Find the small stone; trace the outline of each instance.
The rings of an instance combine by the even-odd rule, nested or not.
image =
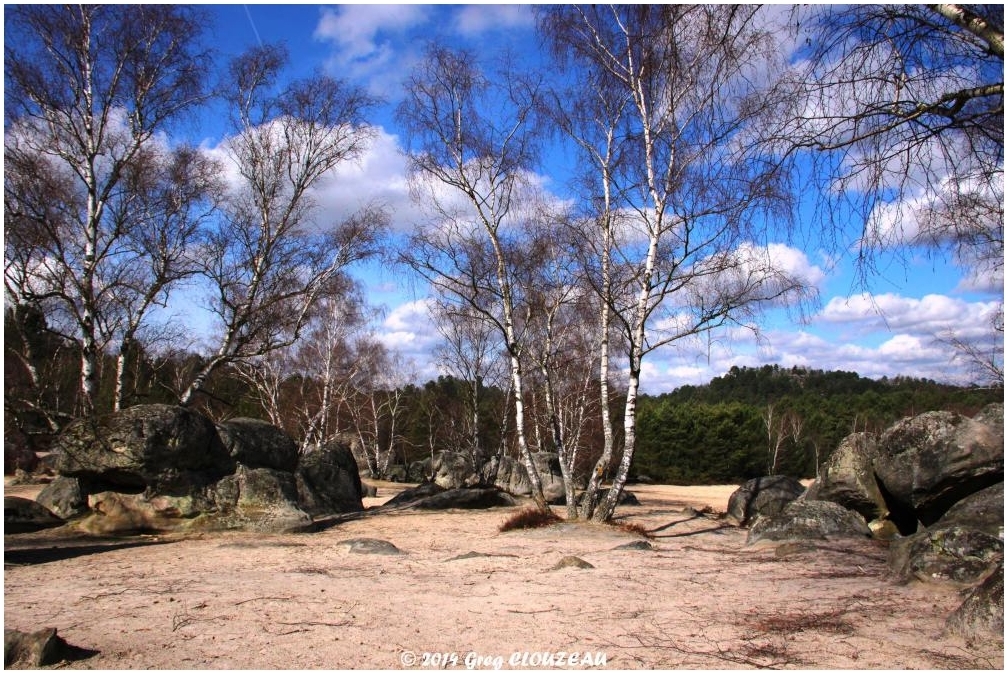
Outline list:
[[[570,567],[585,569],[590,569],[595,568],[592,564],[576,556],[566,556],[549,570],[557,570]]]
[[[348,552],[358,554],[400,555],[406,554],[391,542],[380,539],[364,538],[358,539],[349,539],[341,542],[340,545],[347,547]]]

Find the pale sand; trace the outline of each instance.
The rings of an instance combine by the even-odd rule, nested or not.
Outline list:
[[[758,667],[853,669],[1004,668],[1002,639],[971,643],[942,634],[945,617],[962,601],[956,589],[924,584],[897,585],[886,579],[885,546],[868,541],[838,541],[779,557],[775,546],[746,547],[745,532],[715,517],[691,516],[685,506],[723,511],[733,487],[631,486],[643,505],[618,509],[619,521],[642,525],[653,532],[654,551],[612,549],[638,539],[635,535],[608,526],[563,524],[547,529],[498,533],[498,527],[514,510],[388,513],[346,522],[319,533],[294,535],[231,533],[104,540],[109,550],[53,532],[5,537],[5,627],[28,631],[52,625],[72,644],[101,651],[69,668],[154,669],[395,669],[464,668],[468,662],[486,669],[511,661],[542,665],[541,653],[587,653],[592,661],[605,659],[605,668],[736,669]],[[386,539],[407,553],[401,556],[355,555],[339,542],[361,537]],[[567,555],[577,555],[595,568],[549,570]],[[383,502],[403,486],[378,483],[379,499],[366,499],[367,506]],[[29,488],[13,488],[6,493],[31,493]],[[452,559],[469,551],[486,555]]]

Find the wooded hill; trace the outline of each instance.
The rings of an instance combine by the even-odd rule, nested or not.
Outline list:
[[[685,386],[663,395],[643,397],[639,402],[638,449],[631,474],[644,475],[659,482],[690,484],[719,484],[737,482],[768,473],[781,473],[801,477],[815,477],[817,462],[824,461],[844,437],[855,431],[880,431],[898,419],[932,410],[948,410],[971,416],[988,403],[1004,401],[1002,388],[964,388],[911,377],[872,380],[851,372],[813,370],[766,365],[759,368],[733,368],[727,374],[701,386]]]

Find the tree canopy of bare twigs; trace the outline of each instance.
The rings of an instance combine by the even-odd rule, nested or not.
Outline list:
[[[209,60],[200,43],[205,22],[197,8],[166,5],[123,6],[101,5],[20,5],[5,9],[5,290],[8,301],[41,306],[51,318],[49,325],[78,346],[80,353],[80,411],[93,411],[103,350],[116,339],[125,352],[152,304],[164,302],[164,292],[187,272],[184,253],[201,196],[209,186],[201,164],[182,171],[187,151],[159,157],[156,135],[206,99],[204,79]],[[169,203],[158,190],[181,191],[180,197],[196,200],[191,204]]]
[[[773,129],[761,131],[765,141],[808,160],[807,178],[820,189],[819,210],[826,240],[841,252],[854,251],[860,285],[871,276],[891,270],[889,260],[911,259],[922,251],[952,261],[966,273],[966,285],[986,290],[1002,289],[1004,276],[1004,94],[1003,7],[998,5],[912,4],[868,4],[802,8],[791,15],[801,45],[786,80],[791,95],[785,98]],[[967,335],[943,335],[938,338],[953,347],[959,357],[973,361],[988,380],[1002,381],[997,363],[1001,356]],[[1003,326],[991,334],[1003,342]]]
[[[796,13],[800,37],[807,37],[788,78],[792,89],[791,108],[779,116],[784,144],[815,150],[813,176],[819,176],[840,247],[855,243],[862,274],[874,272],[881,253],[913,245],[948,251],[964,266],[1003,279],[1004,54],[1003,49],[1003,6],[903,4],[808,8]],[[862,230],[852,232],[844,223],[852,217]]]
[[[233,61],[222,91],[230,111],[234,134],[224,144],[224,166],[233,179],[223,201],[218,226],[207,234],[201,256],[207,263],[202,272],[213,287],[209,307],[217,323],[218,347],[180,397],[181,404],[189,404],[214,370],[225,364],[252,359],[296,342],[321,297],[338,289],[346,267],[373,254],[377,239],[388,219],[380,207],[370,206],[339,223],[315,223],[311,189],[335,166],[358,157],[373,134],[361,116],[375,102],[359,90],[323,74],[277,86],[277,79],[287,61],[286,51],[278,46],[256,47]]]

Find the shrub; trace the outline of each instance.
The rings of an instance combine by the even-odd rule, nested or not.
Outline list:
[[[499,528],[500,533],[520,529],[528,529],[545,527],[559,522],[563,520],[551,510],[542,510],[536,507],[528,507],[516,512],[503,522]]]

